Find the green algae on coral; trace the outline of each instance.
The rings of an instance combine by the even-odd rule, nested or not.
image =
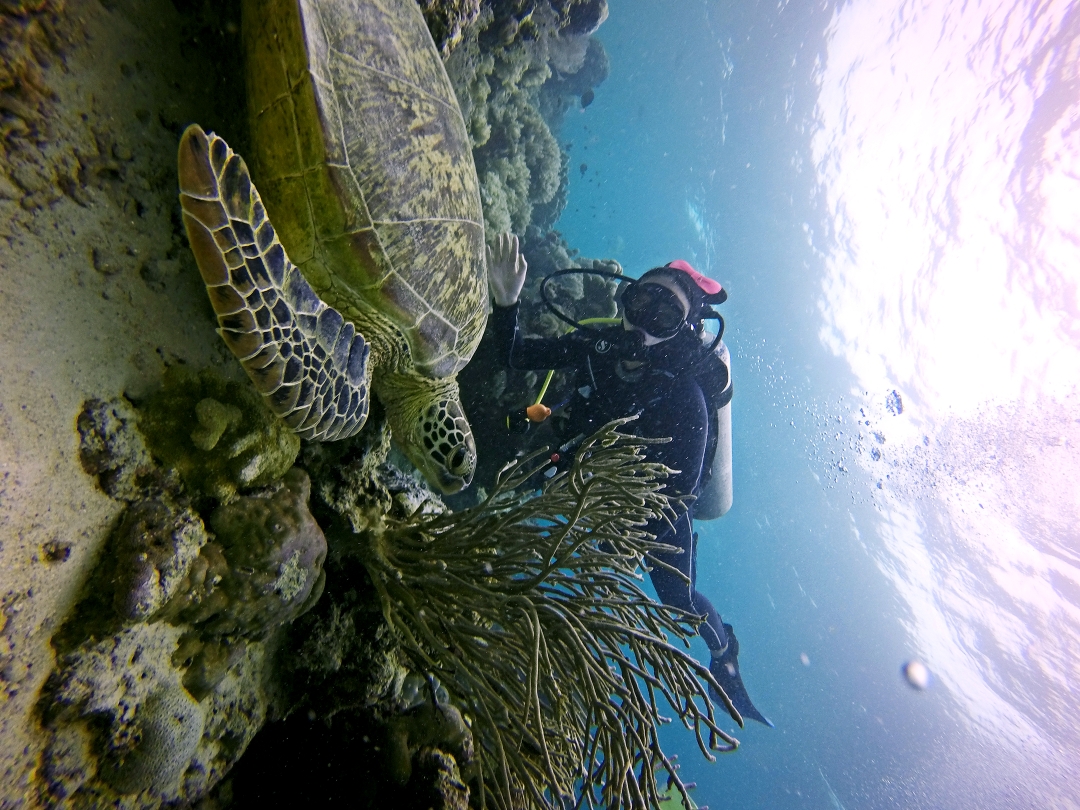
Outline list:
[[[686,791],[658,741],[664,702],[695,736],[702,753],[733,750],[738,742],[721,729],[706,687],[718,687],[706,668],[686,651],[699,619],[654,602],[640,587],[645,566],[661,564],[650,555],[663,548],[642,530],[648,521],[671,508],[661,490],[666,468],[643,461],[642,440],[617,431],[625,421],[611,424],[583,444],[571,469],[553,477],[535,497],[518,495],[537,469],[526,462],[508,469],[490,497],[477,507],[452,514],[416,518],[381,532],[365,532],[359,550],[380,596],[384,613],[414,668],[440,678],[453,702],[464,710],[476,741],[474,776],[480,805],[503,809],[562,807],[581,789],[588,806],[655,806],[661,795],[655,771],[666,772],[683,796]]]
[[[177,470],[189,491],[227,501],[234,497],[239,490],[264,486],[280,479],[294,463],[300,447],[300,439],[271,413],[248,383],[228,380],[210,369],[195,373],[181,366],[173,366],[166,370],[162,387],[139,406],[139,426],[153,455],[166,466]]]

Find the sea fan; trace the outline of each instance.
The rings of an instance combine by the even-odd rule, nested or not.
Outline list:
[[[477,749],[470,769],[480,806],[511,810],[563,807],[618,808],[658,806],[657,774],[665,774],[685,798],[685,790],[657,737],[664,702],[695,735],[702,754],[733,750],[739,743],[720,729],[706,687],[717,686],[706,668],[688,653],[688,642],[701,618],[659,605],[642,590],[643,573],[658,562],[652,555],[666,548],[644,530],[651,519],[672,515],[672,505],[662,490],[667,468],[644,461],[646,440],[619,432],[626,420],[618,420],[583,442],[570,468],[545,480],[541,473],[551,462],[534,456],[505,468],[493,493],[475,508],[433,517],[421,516],[373,535],[362,552],[389,622],[416,670],[437,677],[471,724]],[[539,490],[530,481],[546,481]]]

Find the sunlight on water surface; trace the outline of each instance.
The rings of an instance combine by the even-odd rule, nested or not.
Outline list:
[[[839,8],[830,29],[827,61],[822,69],[814,156],[835,229],[824,282],[822,339],[855,371],[868,449],[859,455],[865,469],[881,483],[878,563],[906,604],[910,633],[936,676],[979,729],[1026,743],[1067,771],[1075,768],[1080,674],[1080,398],[1080,245],[1076,233],[1080,204],[1080,16],[1074,3],[890,3],[861,1]],[[899,392],[891,413],[884,407],[892,390]]]

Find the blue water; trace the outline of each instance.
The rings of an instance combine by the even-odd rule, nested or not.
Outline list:
[[[739,635],[743,677],[756,704],[777,726],[739,729],[742,748],[709,764],[686,732],[667,730],[698,803],[715,808],[1076,808],[1080,800],[1080,489],[1080,422],[1074,417],[1080,368],[1080,85],[1076,73],[1080,12],[1066,4],[847,3],[610,0],[611,16],[599,32],[611,59],[611,74],[586,110],[570,112],[560,138],[571,145],[569,204],[557,227],[584,256],[617,258],[631,275],[679,257],[722,282],[731,295],[723,309],[733,361],[735,506],[722,520],[700,526],[699,585]],[[932,672],[929,689],[916,691],[901,677],[901,666],[916,657]]]

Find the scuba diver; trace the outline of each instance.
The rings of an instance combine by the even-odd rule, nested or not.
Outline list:
[[[694,513],[707,486],[717,441],[717,415],[729,404],[731,389],[726,354],[715,353],[722,334],[722,319],[710,307],[728,298],[721,286],[680,260],[648,271],[636,280],[630,279],[621,296],[622,323],[601,328],[581,328],[556,338],[526,338],[518,332],[518,303],[528,267],[516,236],[502,233],[488,250],[489,281],[494,301],[491,323],[498,345],[509,366],[516,369],[573,369],[575,390],[569,402],[566,435],[585,438],[613,419],[637,415],[633,432],[644,437],[671,437],[668,443],[646,446],[647,457],[674,470],[665,487],[677,516],[670,524],[661,517],[651,522],[645,530],[678,550],[655,555],[666,566],[654,565],[649,576],[662,603],[704,618],[697,630],[711,652],[710,671],[741,715],[772,726],[771,722],[754,707],[743,684],[738,663],[739,646],[730,624],[724,624],[711,602],[696,589],[697,534],[693,530]],[[721,325],[715,337],[704,334],[704,321],[715,318]],[[727,506],[730,506],[730,475],[727,471]],[[687,507],[685,496],[699,497]]]

